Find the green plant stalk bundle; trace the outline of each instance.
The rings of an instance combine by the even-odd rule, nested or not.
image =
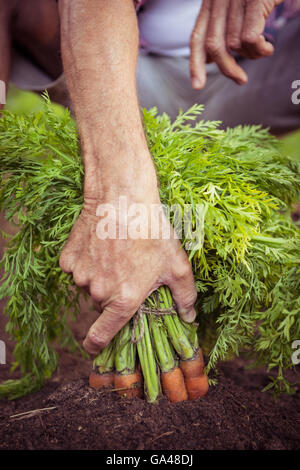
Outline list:
[[[178,366],[179,360],[188,361],[193,359],[197,356],[199,347],[197,332],[197,324],[188,324],[179,319],[175,309],[170,291],[166,286],[162,286],[149,296],[143,306],[148,309],[147,313],[136,314],[137,318],[133,324],[128,323],[119,333],[116,337],[97,357],[94,362],[94,367],[100,375],[113,371],[117,374],[131,374],[135,372],[139,360],[144,380],[144,392],[148,402],[156,402],[162,392],[160,380],[160,373],[168,373]],[[132,331],[134,331],[134,337],[132,342]],[[136,358],[136,349],[138,354]]]
[[[149,335],[153,348],[158,368],[164,375],[178,367],[179,359],[184,360],[192,360],[197,354],[199,345],[198,341],[194,344],[190,342],[189,337],[186,333],[183,321],[178,317],[169,288],[162,286],[149,296],[146,302],[146,306],[149,306],[153,312],[148,315],[143,315],[143,320],[145,324],[149,323],[149,332],[148,329],[144,333]],[[156,401],[159,395],[160,384],[156,387],[157,395],[149,395],[146,391],[150,388],[147,380],[145,380],[145,393],[149,401]],[[189,331],[194,331],[194,337],[197,337],[197,326],[194,324],[189,325]],[[141,362],[144,355],[139,355]],[[158,374],[156,374],[155,381],[157,380]]]
[[[277,372],[270,385],[276,391],[292,391],[283,371],[292,367],[293,341],[300,338],[300,231],[289,219],[290,206],[299,198],[299,164],[283,155],[279,142],[258,126],[237,127],[226,131],[218,129],[219,123],[200,121],[202,106],[194,106],[172,123],[167,115],[157,116],[156,109],[144,110],[145,131],[160,183],[160,195],[163,204],[184,208],[189,204],[193,231],[197,232],[196,242],[188,252],[198,291],[198,333],[205,352],[209,354],[208,371],[233,353],[246,350],[256,364],[263,364]],[[72,336],[67,320],[70,316],[75,318],[79,310],[79,292],[70,276],[62,272],[59,266],[59,254],[83,205],[83,169],[77,130],[68,112],[61,116],[55,115],[47,97],[44,112],[19,117],[6,111],[0,121],[0,207],[9,221],[18,227],[17,234],[9,238],[1,263],[3,274],[0,298],[9,297],[5,312],[8,316],[7,331],[17,344],[13,353],[22,378],[7,382],[0,384],[0,396],[17,397],[38,389],[56,368],[58,359],[53,345],[60,343],[74,350],[78,347]],[[145,333],[136,346],[143,374],[151,376],[153,398],[159,392],[159,381],[154,380],[158,365],[161,370],[172,365],[172,352],[175,358],[191,354],[196,335],[175,316],[144,314]],[[203,207],[204,225],[197,227],[197,209]],[[160,301],[172,304],[167,291],[160,289]],[[189,233],[183,233],[181,239],[184,248],[190,240]],[[152,295],[145,303],[150,306],[158,299]],[[136,327],[137,337],[141,326],[139,320]],[[173,212],[170,222],[175,223]],[[121,368],[122,357],[117,360]]]

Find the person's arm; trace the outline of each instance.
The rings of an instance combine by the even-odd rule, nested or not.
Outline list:
[[[272,55],[274,48],[272,44],[266,40],[263,34],[266,20],[275,7],[284,1],[282,0],[203,0],[200,11],[190,41],[191,54],[190,59],[190,72],[192,84],[195,89],[200,89],[204,87],[206,82],[206,74],[205,63],[210,62],[215,62],[222,73],[241,85],[247,83],[247,76],[245,72],[238,64],[230,51],[233,51],[246,58],[255,59]]]
[[[138,49],[138,26],[132,0],[60,0],[62,56],[67,83],[74,108],[81,139],[85,169],[84,194],[84,207],[61,254],[60,265],[63,270],[72,273],[76,284],[88,290],[102,314],[90,329],[83,345],[89,353],[96,353],[103,348],[132,316],[146,297],[161,284],[169,285],[181,316],[188,321],[194,321],[195,313],[193,306],[196,296],[191,266],[178,240],[124,239],[98,239],[96,229],[99,218],[95,216],[98,205],[108,203],[117,205],[119,196],[126,196],[128,206],[133,203],[143,203],[148,210],[151,204],[160,203],[156,175],[143,130],[136,90],[136,69]]]
[[[0,79],[2,83],[0,85],[1,87],[5,86],[5,89],[7,89],[9,77],[10,67],[11,43],[10,27],[11,9],[5,0],[0,0],[0,49],[1,53],[0,64]],[[0,111],[4,104],[0,102]],[[2,98],[2,92],[1,95]]]

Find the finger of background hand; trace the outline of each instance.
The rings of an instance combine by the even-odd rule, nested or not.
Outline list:
[[[229,10],[227,21],[226,39],[226,43],[228,48],[233,50],[237,50],[241,48],[241,35],[243,26],[244,12],[245,11],[244,7],[244,3],[240,0],[231,0]]]
[[[229,0],[216,0],[213,4],[211,15],[207,32],[206,45],[206,51],[216,63],[223,74],[228,77],[234,80],[239,84],[243,84],[247,82],[247,76],[243,69],[238,65],[232,55],[227,50],[225,41],[226,31],[226,26],[227,14],[229,6]]]
[[[258,38],[255,44],[249,45],[244,45],[244,50],[247,50],[249,58],[254,59],[262,58],[263,57],[267,57],[273,54],[274,50],[274,46],[268,41],[265,38],[265,37],[261,34]]]
[[[254,59],[259,59],[259,58],[271,56],[274,52],[274,46],[268,41],[267,41],[263,35],[261,35],[258,40],[254,47],[251,47],[251,58]],[[248,46],[248,50],[250,49]]]
[[[190,43],[190,74],[192,85],[194,89],[200,89],[204,87],[206,80],[206,70],[205,68],[206,60],[205,41],[210,12],[210,0],[204,0],[199,14],[197,18],[196,23],[191,36]]]
[[[83,344],[86,351],[90,354],[94,355],[99,353],[103,348],[109,344],[109,343],[125,324],[127,323],[137,310],[137,308],[133,308],[132,310],[122,310],[116,309],[112,306],[107,306],[99,317],[89,330]]]
[[[250,58],[257,58],[271,55],[274,49],[271,43],[265,40],[262,34],[265,26],[265,19],[271,11],[266,11],[261,1],[257,0],[255,1],[247,2],[246,7],[242,31],[241,37],[242,45],[242,49],[247,50]]]
[[[192,322],[195,320],[196,314],[194,307],[195,302],[197,298],[197,292],[195,286],[191,265],[186,261],[178,268],[177,266],[176,273],[174,270],[172,277],[168,279],[167,284],[171,291],[174,302],[175,301],[178,313],[183,320],[187,322]]]

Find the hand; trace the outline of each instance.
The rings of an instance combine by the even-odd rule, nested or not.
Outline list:
[[[241,85],[247,83],[247,76],[244,70],[239,66],[230,52],[231,50],[246,58],[255,59],[272,55],[274,50],[273,45],[264,38],[263,33],[265,25],[265,21],[275,7],[284,0],[204,0],[193,31],[190,42],[191,55],[190,60],[190,72],[193,89],[201,89],[205,86],[206,78],[205,64],[209,62],[215,62],[223,74]]]
[[[78,220],[76,221],[68,241],[61,254],[60,265],[63,271],[73,274],[74,281],[79,287],[83,288],[90,294],[94,301],[96,309],[100,311],[101,315],[91,327],[83,344],[89,354],[96,354],[107,345],[116,334],[132,317],[147,296],[161,285],[169,285],[179,313],[185,321],[190,322],[195,319],[194,303],[197,297],[190,263],[178,240],[173,237],[169,239],[99,239],[96,232],[99,217],[95,217],[97,202],[87,200]],[[151,202],[159,203],[158,198]],[[131,222],[131,218],[128,222],[129,231]]]

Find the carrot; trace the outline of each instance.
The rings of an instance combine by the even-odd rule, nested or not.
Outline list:
[[[114,387],[117,389],[124,389],[122,390],[117,390],[118,395],[125,396],[130,398],[137,397],[142,397],[142,376],[139,370],[135,370],[135,372],[130,374],[122,374],[114,373]]]
[[[207,375],[203,374],[204,366],[204,361],[202,351],[199,347],[198,351],[193,358],[189,360],[180,360],[180,367],[183,373],[189,399],[192,400],[196,399],[205,395],[209,388],[208,379]]]
[[[193,358],[188,360],[181,360],[180,363],[180,367],[182,371],[185,378],[191,378],[201,376],[203,375],[204,365],[204,361],[203,357],[202,350],[199,348],[197,352]]]
[[[136,397],[142,397],[142,373],[137,369],[136,362],[136,345],[131,340],[131,328],[129,323],[127,323],[115,338],[115,344],[116,348],[115,357],[115,361],[114,388],[121,390],[117,390],[118,395],[131,398]]]
[[[89,385],[93,388],[97,390],[101,389],[102,388],[108,388],[113,385],[114,381],[114,373],[112,372],[101,374],[100,374],[93,371],[90,373],[89,380]]]
[[[95,359],[93,363],[93,369],[90,374],[89,379],[89,383],[91,387],[97,390],[104,388],[108,388],[113,385],[114,369],[114,359],[115,355],[114,348],[114,340],[109,345],[104,348],[101,352]]]
[[[185,378],[185,382],[188,394],[188,396],[189,400],[193,400],[204,396],[207,392],[209,388],[208,379],[207,375],[203,375],[197,377]]]
[[[161,380],[163,391],[169,400],[174,403],[184,401],[188,399],[187,389],[186,388],[183,375],[181,370],[179,367],[175,367],[175,368],[167,372],[161,373]]]

